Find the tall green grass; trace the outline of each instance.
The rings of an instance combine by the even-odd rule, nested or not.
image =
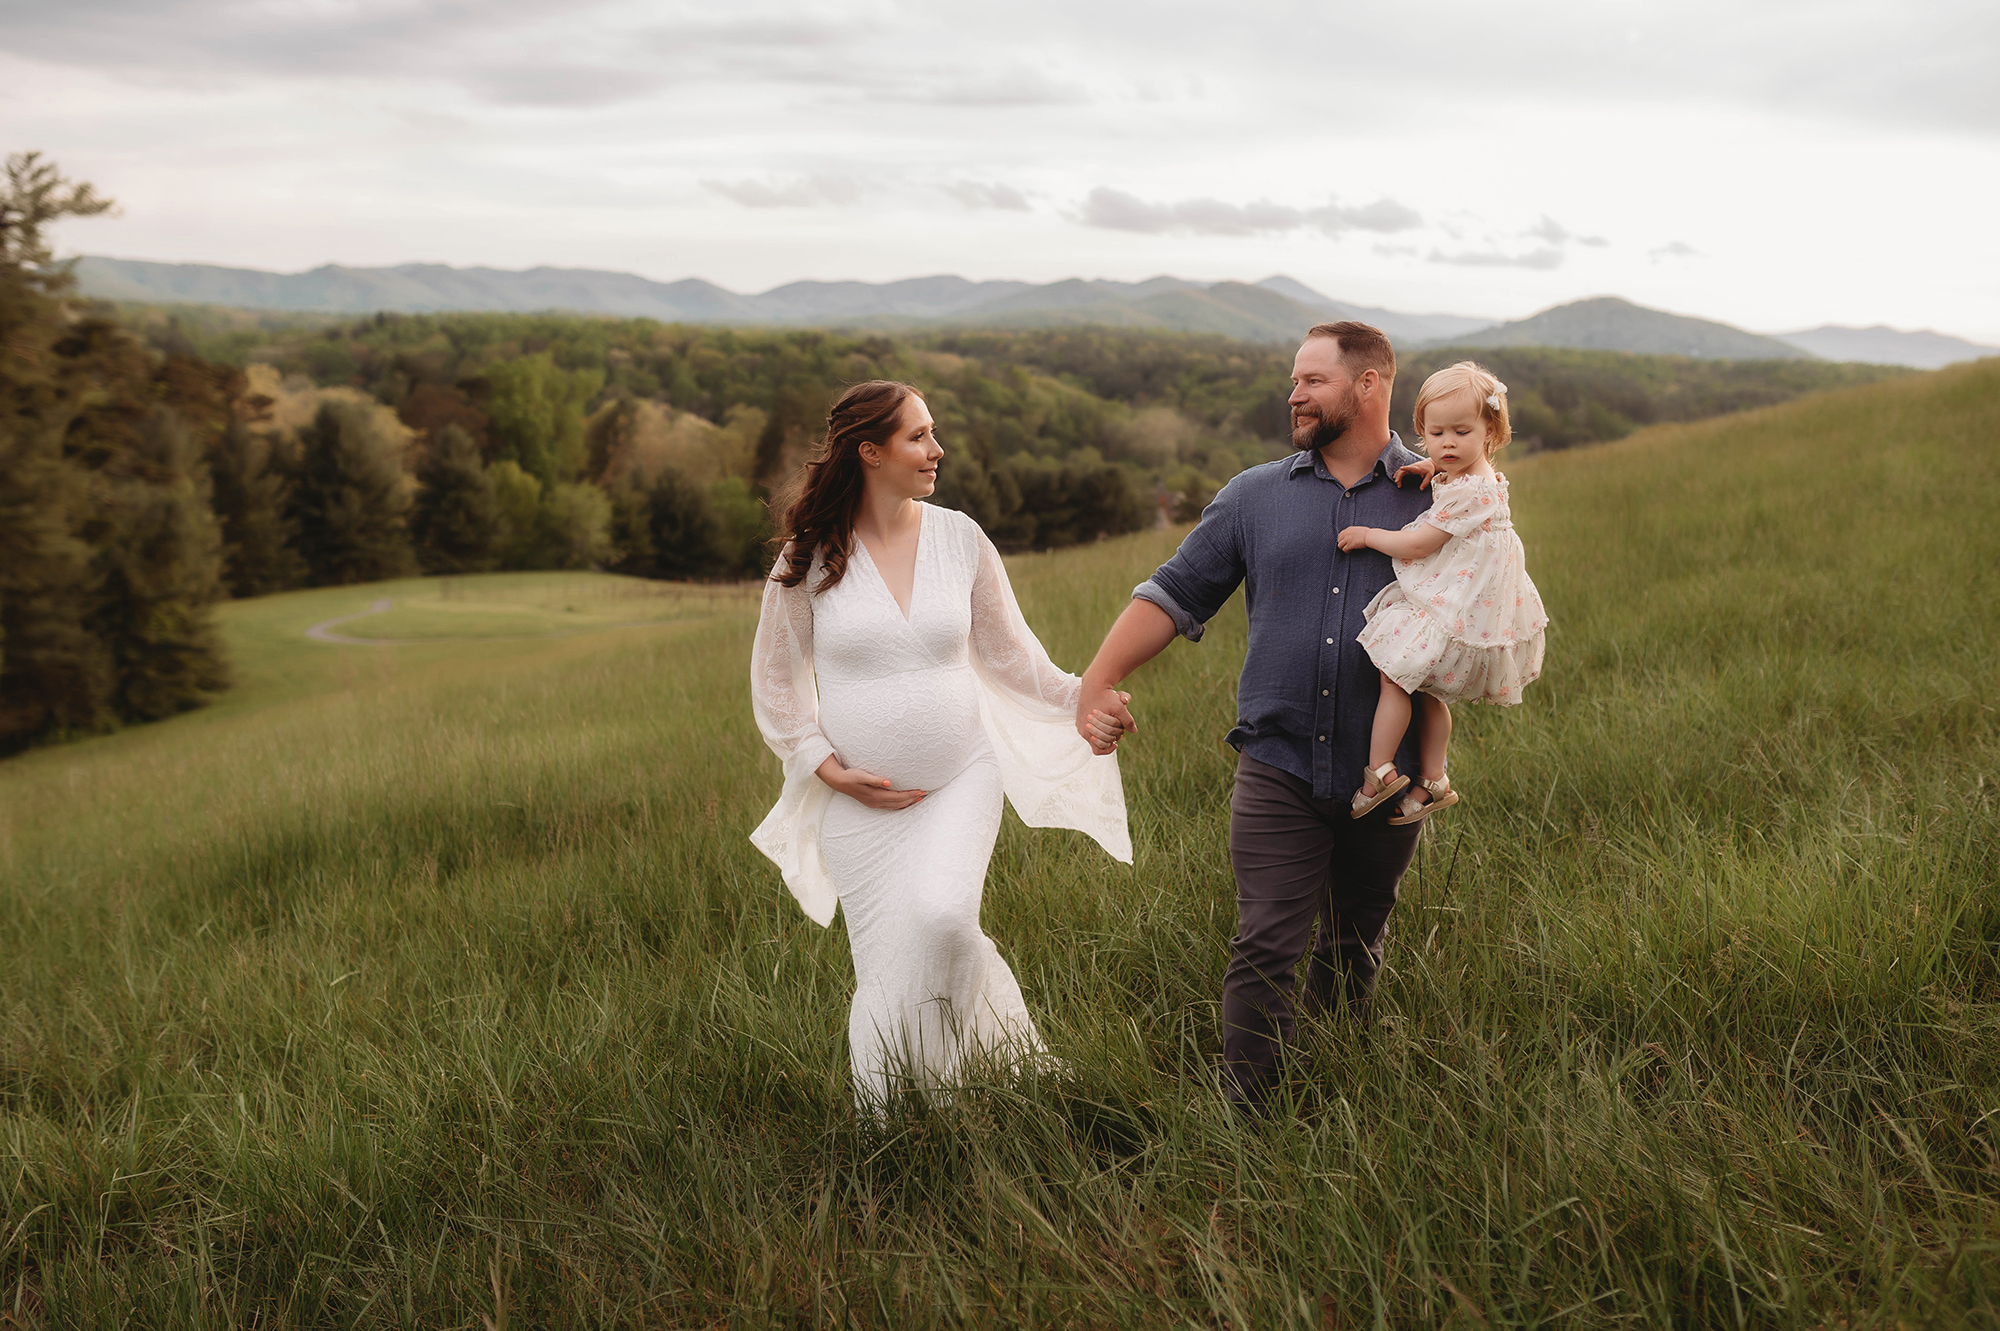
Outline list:
[[[1520,710],[1463,709],[1452,766],[1467,803],[1436,821],[1405,891],[1374,1022],[1308,1025],[1272,1120],[1233,1122],[1215,1095],[1218,990],[1234,916],[1225,834],[1239,607],[1198,647],[1179,644],[1132,681],[1144,730],[1123,753],[1139,863],[1126,870],[1071,833],[1002,831],[984,914],[1068,1073],[902,1107],[883,1130],[857,1123],[847,1102],[845,937],[806,922],[744,838],[776,793],[776,771],[747,716],[748,598],[646,628],[384,648],[307,644],[304,627],[412,587],[297,593],[224,611],[244,686],[207,713],[0,763],[0,1319],[23,1325],[1068,1325],[1285,1327],[1447,1325],[1995,1326],[2000,1282],[2000,722],[1999,510],[2000,368],[1988,363],[1512,464],[1517,516],[1553,616],[1548,673]],[[1175,537],[1161,532],[1011,564],[1028,617],[1072,669]]]

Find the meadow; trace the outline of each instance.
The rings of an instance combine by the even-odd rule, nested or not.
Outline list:
[[[1507,463],[1531,567],[1553,615],[1548,673],[1519,710],[1462,709],[1452,773],[1467,801],[1434,824],[1394,920],[1389,969],[1369,1024],[1310,1023],[1270,1120],[1233,1121],[1216,1096],[1217,998],[1234,912],[1225,833],[1240,601],[1130,682],[1144,730],[1122,751],[1138,864],[1118,867],[1076,834],[1004,827],[984,912],[1066,1072],[902,1105],[882,1129],[857,1121],[848,1102],[846,938],[807,922],[745,838],[778,790],[745,697],[756,590],[663,589],[590,574],[509,575],[288,593],[220,608],[239,685],[202,712],[0,762],[0,1326],[1462,1326],[2000,1327],[2000,446],[2000,363],[1986,362]],[[1164,530],[1009,562],[1025,610],[1059,662],[1078,670],[1127,595],[1179,536]],[[343,633],[426,640],[389,646],[309,642],[307,627],[392,602]]]

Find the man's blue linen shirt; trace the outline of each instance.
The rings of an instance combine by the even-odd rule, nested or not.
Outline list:
[[[1411,477],[1400,489],[1392,479],[1398,468],[1421,460],[1394,433],[1367,476],[1349,489],[1333,478],[1316,449],[1242,471],[1220,491],[1176,553],[1133,593],[1168,613],[1180,635],[1196,641],[1239,584],[1244,585],[1249,644],[1239,680],[1237,721],[1226,740],[1239,751],[1309,782],[1316,799],[1344,797],[1360,787],[1380,685],[1379,672],[1358,642],[1365,605],[1394,579],[1392,560],[1374,549],[1340,552],[1336,534],[1349,525],[1399,529],[1429,509],[1432,496]],[[1417,776],[1416,727],[1412,725],[1397,753],[1398,771]]]

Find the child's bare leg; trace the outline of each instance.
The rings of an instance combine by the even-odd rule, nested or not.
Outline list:
[[[1381,676],[1381,691],[1374,717],[1368,766],[1372,770],[1392,761],[1410,723],[1412,712],[1412,697],[1385,674]]]
[[[1419,722],[1419,734],[1421,773],[1425,780],[1439,780],[1445,776],[1447,751],[1452,728],[1452,718],[1448,705],[1434,697],[1424,697]]]

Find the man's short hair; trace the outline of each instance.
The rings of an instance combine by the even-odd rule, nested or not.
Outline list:
[[[1379,328],[1357,321],[1347,320],[1314,325],[1308,332],[1307,338],[1321,337],[1335,339],[1343,366],[1353,378],[1358,378],[1365,370],[1374,369],[1383,380],[1392,382],[1396,374],[1396,358],[1388,337]]]

